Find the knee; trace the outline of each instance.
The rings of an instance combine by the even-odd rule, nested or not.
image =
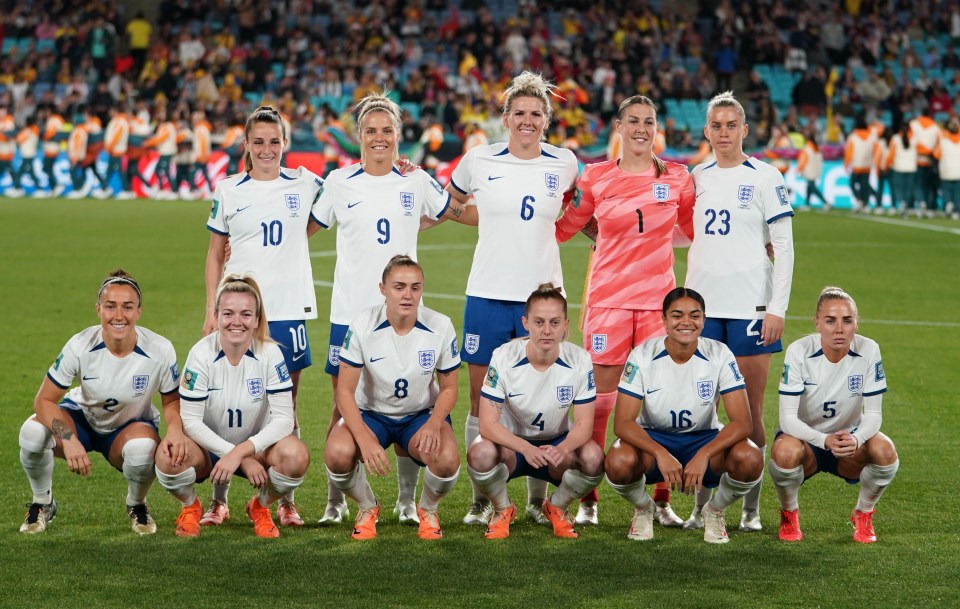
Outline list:
[[[481,438],[470,446],[467,454],[467,458],[469,466],[476,471],[484,472],[492,469],[499,463],[499,453],[498,448],[495,444],[488,440]]]
[[[637,452],[633,450],[628,450],[621,447],[615,447],[610,450],[605,459],[604,464],[604,468],[607,477],[611,483],[622,485],[632,483],[638,479],[637,471],[640,463]]]
[[[325,450],[325,462],[326,466],[331,472],[344,474],[353,470],[356,466],[358,460],[356,456],[356,451],[351,438],[346,442],[341,434],[332,434],[327,443]]]
[[[579,468],[582,473],[588,476],[598,476],[604,474],[604,464],[605,456],[602,449],[599,444],[592,440],[581,447],[579,451],[580,466]]]
[[[19,435],[19,444],[21,448],[29,452],[38,453],[53,449],[55,442],[52,435],[49,430],[34,417],[30,417],[25,421],[21,427]]]
[[[804,444],[798,439],[785,435],[781,435],[775,442],[771,451],[771,458],[777,466],[783,469],[792,469],[802,464],[804,453]]]
[[[757,479],[763,474],[763,459],[761,451],[750,443],[745,441],[741,441],[730,449],[727,459],[727,471],[732,478],[742,481],[752,481]]]
[[[429,468],[434,475],[440,478],[449,478],[454,475],[459,471],[461,463],[459,453],[455,448],[451,450],[444,447],[434,462],[429,464]]]
[[[277,446],[278,452],[276,458],[277,468],[286,476],[297,478],[302,477],[306,472],[309,466],[310,460],[309,452],[305,444],[297,438],[289,437]]]
[[[137,467],[141,467],[154,464],[155,453],[157,452],[158,443],[154,438],[146,437],[138,437],[128,440],[123,446],[121,452],[122,458],[124,463],[130,466]]]
[[[869,462],[879,465],[889,465],[894,463],[898,458],[898,454],[894,445],[890,439],[884,435],[879,433],[875,436],[867,441],[866,445]]]

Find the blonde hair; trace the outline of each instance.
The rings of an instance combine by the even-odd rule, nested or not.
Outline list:
[[[263,344],[269,340],[269,334],[268,321],[262,301],[261,290],[253,277],[245,274],[229,274],[222,279],[217,289],[215,301],[215,311],[218,315],[220,308],[220,302],[222,295],[226,293],[249,294],[254,297],[256,304],[256,312],[258,323],[254,339],[256,343]]]
[[[656,105],[649,97],[641,95],[635,95],[625,99],[618,107],[617,116],[617,121],[622,121],[623,114],[628,107],[635,105],[642,105],[652,108],[654,112],[654,118],[658,119],[658,114]],[[659,178],[668,172],[666,164],[656,154],[651,152],[652,159],[655,166],[656,177]]]
[[[842,300],[848,302],[851,306],[856,317],[859,317],[856,303],[852,297],[841,288],[833,286],[829,286],[822,289],[816,305],[816,316],[819,316],[821,308],[826,301],[833,300]]]
[[[534,292],[532,292],[526,301],[524,315],[529,316],[530,310],[534,302],[542,300],[556,300],[561,302],[565,319],[567,316],[567,301],[560,288],[555,286],[551,283],[543,283],[538,286]]]
[[[103,280],[99,288],[97,296],[97,303],[99,303],[101,297],[106,288],[112,285],[127,285],[133,288],[137,295],[138,300],[137,305],[139,309],[142,304],[142,295],[141,290],[138,284],[131,275],[121,268],[118,268],[109,273],[107,277]]]
[[[361,135],[364,120],[371,112],[385,112],[391,119],[396,131],[398,143],[402,127],[402,109],[392,100],[387,95],[388,91],[381,92],[371,92],[360,100],[354,108],[357,116],[357,134]],[[394,163],[399,159],[399,151],[397,146],[394,151]],[[365,162],[364,146],[360,150],[361,162]]]
[[[747,123],[745,112],[743,107],[739,101],[734,97],[732,91],[725,91],[714,96],[708,103],[706,110],[706,115],[709,116],[712,111],[718,108],[734,108],[743,122]]]
[[[384,269],[382,274],[381,283],[387,284],[386,283],[387,278],[395,268],[403,267],[414,268],[420,271],[420,274],[423,275],[423,269],[417,262],[407,255],[398,254],[392,257]]]
[[[503,106],[502,111],[504,115],[509,114],[514,100],[519,97],[529,97],[538,99],[543,103],[546,122],[541,138],[546,139],[546,129],[552,118],[552,108],[549,97],[554,94],[558,87],[544,79],[542,75],[528,71],[524,71],[513,79],[510,86],[506,89],[503,95]]]
[[[273,123],[279,125],[282,135],[282,139],[285,145],[287,140],[286,127],[284,120],[278,111],[271,106],[260,106],[247,118],[244,131],[244,140],[247,141],[252,126],[256,123]],[[249,173],[253,169],[252,156],[247,145],[244,152],[244,170]]]

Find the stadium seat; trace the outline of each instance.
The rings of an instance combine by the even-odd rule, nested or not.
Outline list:
[[[421,107],[419,103],[413,102],[402,102],[400,105],[403,110],[415,121],[419,121],[421,112]]]

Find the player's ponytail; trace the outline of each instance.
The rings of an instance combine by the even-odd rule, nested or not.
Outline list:
[[[555,286],[551,283],[542,283],[531,294],[526,301],[525,306],[525,316],[529,316],[531,307],[535,302],[543,300],[555,300],[561,303],[565,319],[567,316],[567,302],[560,287]]]
[[[417,262],[407,255],[395,255],[390,260],[384,269],[382,275],[382,284],[386,284],[387,278],[394,269],[402,267],[415,268],[423,275],[423,269]]]
[[[228,293],[249,294],[254,297],[256,304],[256,315],[258,319],[258,325],[255,335],[254,340],[257,345],[262,344],[270,340],[267,316],[262,301],[261,291],[257,282],[250,275],[242,274],[230,274],[223,277],[217,289],[215,301],[215,313],[219,314],[220,306],[220,301],[223,294]]]
[[[829,286],[822,289],[817,302],[815,318],[819,316],[821,309],[825,302],[832,300],[840,300],[848,302],[853,309],[854,315],[858,317],[858,313],[857,306],[853,298],[846,292],[842,288],[834,286]]]
[[[281,130],[282,138],[285,148],[288,137],[286,131],[286,126],[279,112],[271,106],[260,106],[247,118],[244,131],[245,148],[243,160],[245,171],[249,173],[253,168],[251,152],[249,151],[250,145],[248,139],[250,131],[254,124],[262,122],[267,123],[273,123],[279,125]]]

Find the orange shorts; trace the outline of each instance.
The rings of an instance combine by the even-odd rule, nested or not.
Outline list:
[[[590,353],[593,363],[599,365],[620,366],[624,365],[632,349],[649,338],[666,335],[661,310],[612,309],[587,306],[583,326],[584,348]]]

